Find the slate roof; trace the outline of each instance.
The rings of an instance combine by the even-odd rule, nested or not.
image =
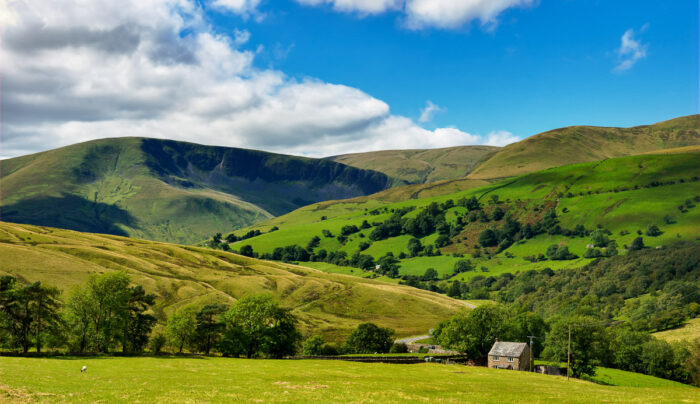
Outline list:
[[[513,342],[508,342],[496,341],[488,354],[489,356],[493,356],[520,357],[527,346],[527,343]]]

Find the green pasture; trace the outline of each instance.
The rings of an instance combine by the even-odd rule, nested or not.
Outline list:
[[[0,362],[0,399],[7,402],[135,403],[250,402],[272,403],[351,402],[374,403],[420,403],[429,402],[452,403],[630,403],[700,403],[700,389],[646,377],[641,385],[631,378],[618,372],[605,373],[617,386],[601,385],[586,381],[522,372],[455,365],[431,364],[398,365],[309,360],[256,360],[213,358],[177,358],[173,357],[32,359],[1,357]],[[81,366],[87,366],[87,372],[80,373]]]

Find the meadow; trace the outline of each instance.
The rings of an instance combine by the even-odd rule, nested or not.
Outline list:
[[[38,402],[92,402],[185,403],[198,402],[217,403],[221,402],[302,403],[310,402],[415,403],[433,402],[444,403],[630,403],[700,403],[700,389],[658,379],[647,377],[640,385],[638,375],[617,371],[605,373],[608,381],[618,382],[619,386],[602,385],[580,380],[522,372],[455,365],[431,364],[399,365],[310,360],[251,360],[204,357],[200,358],[156,357],[128,358],[82,358],[48,359],[0,357],[0,399],[9,403],[33,401]],[[87,366],[87,372],[80,373],[81,366]]]

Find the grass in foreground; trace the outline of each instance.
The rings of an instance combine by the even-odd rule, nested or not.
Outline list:
[[[352,402],[375,403],[406,402],[477,403],[588,403],[595,402],[618,403],[700,403],[700,389],[679,385],[656,385],[651,387],[605,386],[583,381],[529,373],[452,365],[430,364],[402,365],[353,363],[336,361],[285,361],[212,358],[197,359],[171,358],[39,359],[21,358],[0,358],[0,399],[17,401],[68,402],[167,402],[171,403],[190,402]],[[89,370],[85,373],[79,373],[84,364]]]

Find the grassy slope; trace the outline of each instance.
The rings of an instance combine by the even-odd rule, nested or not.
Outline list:
[[[486,206],[486,210],[494,209],[487,202],[492,194],[498,195],[504,209],[510,209],[519,220],[530,222],[540,216],[546,209],[555,208],[563,227],[571,229],[581,223],[591,230],[599,224],[614,232],[611,238],[616,240],[621,248],[637,237],[637,230],[645,230],[649,224],[657,224],[664,233],[658,237],[645,237],[645,243],[653,247],[679,240],[695,240],[700,234],[697,224],[700,220],[700,208],[696,207],[682,213],[676,208],[688,199],[700,195],[700,183],[688,180],[697,175],[700,168],[700,153],[689,154],[643,155],[606,160],[601,162],[584,163],[541,171],[513,179],[448,195],[391,203],[372,198],[358,198],[354,200],[325,202],[309,206],[252,227],[264,231],[274,226],[280,227],[278,231],[236,243],[235,248],[249,243],[257,252],[271,252],[275,247],[296,244],[303,246],[316,234],[322,238],[320,248],[345,250],[350,255],[357,251],[359,243],[369,239],[353,235],[343,247],[335,238],[321,237],[322,229],[328,229],[336,236],[345,224],[361,225],[362,221],[381,222],[391,215],[391,209],[407,206],[425,206],[434,201],[457,200],[463,197],[478,196]],[[489,260],[483,258],[477,259],[477,265],[487,267],[489,274],[547,267],[554,269],[584,265],[589,260],[526,262],[522,256],[544,253],[549,245],[564,243],[575,253],[581,255],[590,241],[586,238],[569,238],[559,235],[551,236],[545,234],[510,247],[506,252],[511,252],[516,258],[506,258],[504,252]],[[429,267],[434,267],[441,274],[451,273],[453,264],[460,258],[445,255],[437,257],[421,257],[402,261],[402,273],[421,274]],[[477,221],[466,226],[465,230],[454,239],[455,243],[442,249],[444,253],[456,252],[469,254],[483,229],[502,224],[493,222],[483,223]],[[372,243],[365,253],[378,257],[389,251],[396,255],[405,249],[410,236],[403,236]],[[677,184],[644,189],[651,181],[677,181]],[[457,214],[463,214],[463,208],[453,208],[447,215],[447,221],[453,221]],[[436,233],[423,239],[424,244],[435,241]],[[663,219],[668,213],[674,222],[666,225]],[[369,211],[382,207],[380,215],[370,215]],[[468,272],[459,277],[470,277],[482,272]],[[360,233],[368,236],[372,229],[366,229]],[[619,233],[622,229],[630,233],[622,237]],[[560,192],[566,197],[558,198]],[[630,189],[621,191],[622,186]]]
[[[684,326],[677,328],[655,333],[654,336],[657,338],[662,339],[668,341],[689,341],[694,340],[700,338],[700,318],[696,318],[688,321]]]
[[[299,317],[306,332],[323,334],[327,339],[338,341],[344,338],[361,322],[372,321],[395,329],[398,335],[411,335],[423,332],[466,306],[462,303],[441,295],[393,284],[337,274],[331,274],[304,267],[256,260],[214,250],[131,239],[116,236],[79,233],[71,231],[0,222],[0,274],[12,274],[28,282],[41,281],[67,291],[85,281],[89,275],[123,269],[139,284],[159,297],[155,312],[161,321],[179,307],[190,305],[198,306],[211,302],[232,303],[237,299],[250,294],[267,293],[277,297]]]
[[[465,176],[480,162],[486,159],[500,148],[491,146],[459,146],[456,147],[422,150],[393,150],[348,154],[330,157],[328,159],[355,167],[382,172],[393,178],[399,179],[411,184],[427,183],[437,181],[461,178]]]
[[[268,403],[289,402],[360,402],[367,403],[422,402],[459,403],[588,403],[595,402],[618,403],[700,403],[700,389],[667,383],[643,387],[601,385],[579,380],[521,372],[455,365],[428,364],[406,365],[356,363],[336,361],[287,361],[210,358],[196,359],[174,358],[121,358],[64,360],[50,359],[0,358],[0,377],[5,387],[0,384],[0,395],[9,401],[14,393],[17,402],[35,401],[58,402],[264,402]],[[78,371],[85,364],[89,370],[82,374]]]
[[[577,162],[584,162],[637,154],[661,149],[681,147],[700,144],[700,115],[692,115],[654,124],[629,128],[613,128],[582,126],[575,126],[557,129],[530,137],[522,141],[504,147],[487,161],[480,165],[469,174],[470,179],[485,179],[511,177],[535,171]]]
[[[1,220],[65,228],[76,230],[125,235],[155,240],[185,243],[197,242],[216,232],[243,227],[316,201],[362,195],[385,189],[389,180],[382,174],[357,169],[326,161],[238,149],[203,146],[186,143],[135,138],[121,138],[87,142],[41,153],[2,161]]]

